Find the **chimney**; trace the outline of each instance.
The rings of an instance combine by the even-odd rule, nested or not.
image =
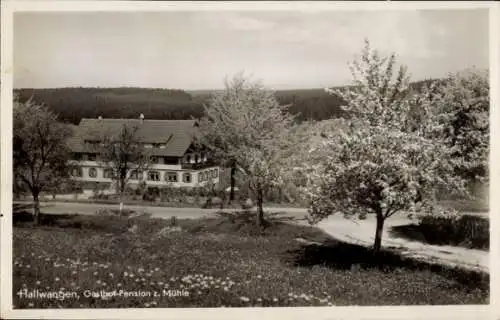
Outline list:
[[[142,124],[144,120],[144,116],[141,112],[139,119],[140,117],[140,123]]]

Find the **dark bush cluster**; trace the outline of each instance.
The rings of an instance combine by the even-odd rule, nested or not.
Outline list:
[[[435,244],[450,245],[455,245],[478,249],[489,249],[489,221],[486,219],[478,216],[468,215],[464,215],[457,218],[447,217],[425,216],[421,218],[418,227],[419,230],[427,242]]]

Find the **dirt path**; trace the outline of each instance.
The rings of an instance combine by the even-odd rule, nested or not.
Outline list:
[[[408,224],[413,222],[403,215],[396,215],[387,220],[384,232],[382,246],[388,248],[397,248],[402,254],[416,258],[448,265],[459,265],[465,268],[480,270],[488,272],[489,268],[489,251],[469,249],[460,247],[431,245],[394,236],[389,231],[391,227]],[[375,226],[375,219],[369,216],[366,220],[358,221],[345,219],[339,215],[334,215],[320,222],[317,226],[333,237],[342,241],[368,246],[372,245],[374,240]],[[145,211],[151,213],[152,217],[168,219],[173,216],[180,218],[189,218],[193,219],[203,217],[212,216],[220,209],[182,208],[127,205],[126,208],[137,211]],[[83,214],[94,214],[98,209],[107,208],[117,208],[119,205],[103,204],[56,202],[44,202],[41,207],[42,212],[56,214],[76,213]],[[291,217],[301,220],[307,214],[307,210],[302,208],[276,208],[268,207],[264,209],[269,212],[282,212]],[[226,209],[223,211],[233,211],[236,209]],[[304,220],[297,223],[308,224]]]

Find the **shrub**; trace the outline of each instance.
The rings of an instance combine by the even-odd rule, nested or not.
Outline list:
[[[455,216],[442,216],[426,215],[419,218],[419,230],[425,238],[427,242],[435,244],[448,245],[455,245],[478,249],[489,249],[489,220],[478,216],[466,215],[454,217]]]

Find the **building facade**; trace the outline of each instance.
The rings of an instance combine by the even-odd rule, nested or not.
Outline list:
[[[129,185],[134,186],[144,181],[147,186],[198,187],[211,183],[217,184],[219,182],[220,168],[210,159],[210,155],[203,149],[195,146],[194,141],[200,135],[196,120],[146,120],[142,116],[138,119],[82,119],[79,125],[75,127],[73,136],[70,140],[70,147],[73,155],[71,161],[74,166],[71,173],[72,179],[79,181],[106,183],[112,183],[112,169],[107,167],[99,158],[99,153],[95,151],[97,146],[102,145],[105,136],[113,136],[120,132],[124,125],[137,128],[136,134],[143,147],[147,149],[147,154],[151,157],[146,171],[141,172],[129,171]]]

